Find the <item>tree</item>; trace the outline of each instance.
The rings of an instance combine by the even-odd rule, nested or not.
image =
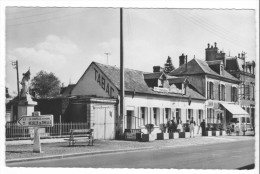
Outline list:
[[[175,68],[172,63],[171,57],[168,56],[166,63],[164,65],[164,72],[167,74],[174,70],[175,70]]]
[[[44,71],[41,71],[36,74],[36,75],[31,81],[31,90],[40,97],[43,98],[50,97],[54,97],[58,95],[60,90],[60,80],[53,74],[55,73],[48,73]]]

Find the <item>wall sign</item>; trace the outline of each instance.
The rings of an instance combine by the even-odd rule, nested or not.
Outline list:
[[[109,82],[109,81],[104,78],[99,71],[94,68],[95,72],[95,80],[104,91],[111,97],[113,96],[114,90],[112,86]]]

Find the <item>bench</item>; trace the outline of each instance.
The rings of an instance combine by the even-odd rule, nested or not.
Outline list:
[[[94,137],[93,136],[93,129],[71,129],[70,131],[70,135],[69,139],[65,139],[63,140],[69,141],[69,146],[74,146],[77,141],[86,140],[88,140],[88,145],[92,145],[93,146]],[[81,136],[83,133],[84,137],[74,136],[77,134],[79,134],[79,132]]]

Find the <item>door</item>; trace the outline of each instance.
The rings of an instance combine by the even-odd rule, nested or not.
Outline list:
[[[131,129],[132,127],[131,128],[132,124],[131,121],[132,123],[132,111],[128,110],[127,111],[127,129]]]
[[[114,139],[115,137],[115,111],[114,106],[107,106],[101,105],[103,106],[95,106],[94,109],[94,138],[97,139]]]

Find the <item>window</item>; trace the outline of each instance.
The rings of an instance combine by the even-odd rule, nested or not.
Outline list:
[[[198,113],[198,119],[200,120],[197,121],[199,125],[202,121],[203,117],[203,110],[199,110]]]
[[[220,100],[225,101],[225,85],[221,84],[220,86],[221,90],[220,88],[221,93],[220,96]]]
[[[214,110],[210,108],[208,108],[207,111],[207,123],[214,123]]]
[[[165,108],[165,115],[167,121],[169,119],[170,109],[169,108]]]
[[[255,100],[254,95],[255,97],[255,91],[254,93],[255,88],[253,83],[252,88],[252,100],[254,101]]]
[[[235,87],[231,87],[231,101],[233,102],[237,102],[238,96],[237,98],[238,93],[237,92],[237,88]]]
[[[180,117],[181,112],[180,114],[180,109],[177,108],[176,111],[176,119],[177,121],[182,119]]]
[[[193,116],[193,114],[192,109],[188,109],[188,119],[190,120]]]
[[[245,84],[242,84],[242,98],[245,99]]]
[[[157,127],[159,122],[158,115],[158,109],[157,108],[153,108],[153,115],[154,123]]]
[[[145,107],[141,107],[141,125],[145,125],[145,115],[146,115],[145,111]]]
[[[251,118],[247,117],[247,123],[250,123],[250,119]],[[247,113],[250,114],[250,108],[247,108]]]
[[[207,99],[214,99],[214,86],[213,82],[207,82]]]

